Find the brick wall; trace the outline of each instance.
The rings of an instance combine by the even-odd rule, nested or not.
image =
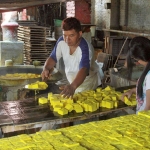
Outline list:
[[[91,0],[81,0],[79,1],[71,1],[66,3],[66,16],[69,17],[75,17],[80,20],[81,23],[86,24],[90,24],[91,22],[91,10],[90,3],[91,5]]]
[[[80,0],[82,1],[76,1],[75,4],[75,17],[81,21],[81,23],[86,24],[90,24],[91,22],[91,11],[90,4],[84,0]]]

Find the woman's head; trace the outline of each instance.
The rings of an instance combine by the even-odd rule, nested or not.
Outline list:
[[[130,43],[129,46],[129,52],[128,52],[130,57],[135,59],[137,60],[141,60],[147,62],[149,62],[150,60],[150,41],[149,39],[144,37],[139,36],[134,38],[133,38]]]

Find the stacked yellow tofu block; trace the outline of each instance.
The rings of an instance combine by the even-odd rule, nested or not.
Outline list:
[[[38,90],[43,90],[47,88],[49,86],[44,82],[36,81],[36,82],[26,85],[25,84],[25,88],[29,89]]]
[[[91,90],[75,94],[74,93],[73,99],[68,98],[64,98],[59,94],[48,93],[48,97],[46,102],[46,99],[45,102],[50,104],[50,107],[52,107],[54,112],[56,112],[61,115],[65,115],[74,110],[77,113],[88,112],[92,112],[96,111],[100,108],[109,108],[107,109],[117,108],[120,102],[121,97],[123,93],[119,92],[120,91],[115,91],[115,89],[109,86],[108,85],[105,89],[99,88],[98,88],[94,91],[95,90]],[[125,97],[125,103],[128,105],[136,105],[136,100],[134,94],[131,98],[131,99],[126,100],[127,98]],[[41,103],[39,97],[39,103]],[[131,101],[132,99],[132,103],[128,103]],[[42,99],[44,99],[43,96]],[[44,101],[43,103],[45,104]]]
[[[57,150],[150,150],[150,143],[149,139],[150,135],[150,111],[145,111],[137,113],[138,115],[135,114],[118,117],[106,120],[100,121],[91,122],[84,124],[82,124],[65,128],[61,128],[56,130],[49,130],[43,131],[28,135],[24,134],[7,138],[0,139],[0,150]]]
[[[133,93],[129,99],[126,95],[124,98],[125,105],[126,104],[130,106],[133,106],[137,104],[136,97],[135,93],[134,95]],[[129,91],[127,90],[123,91],[125,92]]]
[[[0,79],[28,79],[35,78],[39,78],[42,76],[40,74],[28,73],[16,73],[12,74],[0,75]]]

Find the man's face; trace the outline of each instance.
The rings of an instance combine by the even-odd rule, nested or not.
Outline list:
[[[69,46],[76,46],[79,41],[79,40],[82,35],[82,31],[78,32],[76,32],[73,28],[72,30],[64,31],[63,32],[63,36],[64,40],[68,45]]]

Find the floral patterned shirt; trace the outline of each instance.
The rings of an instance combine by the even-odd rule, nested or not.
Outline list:
[[[147,76],[146,74],[145,79],[143,83],[143,97],[141,98],[140,99],[136,93],[137,106],[136,109],[136,113],[138,113],[140,111],[144,110],[146,105],[146,90],[150,89],[150,71],[148,71]]]

